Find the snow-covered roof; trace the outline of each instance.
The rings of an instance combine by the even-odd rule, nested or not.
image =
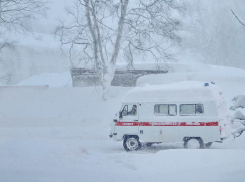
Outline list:
[[[209,86],[204,86],[205,82],[189,81],[183,81],[185,82],[173,83],[175,84],[157,85],[150,85],[140,86],[135,88],[128,92],[124,98],[123,98],[122,102],[162,102],[183,101],[196,101],[198,102],[218,100],[221,99],[221,94],[220,96],[221,90],[216,85],[209,83]]]

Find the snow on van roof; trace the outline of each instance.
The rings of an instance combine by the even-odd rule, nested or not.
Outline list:
[[[122,102],[162,102],[183,101],[200,101],[198,102],[207,101],[212,101],[221,99],[221,94],[220,96],[221,90],[216,85],[209,83],[209,86],[204,86],[205,82],[191,81],[184,81],[182,82],[177,83],[162,85],[146,85],[137,87],[128,92],[124,98],[123,98]]]

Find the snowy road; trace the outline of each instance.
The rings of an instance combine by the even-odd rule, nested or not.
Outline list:
[[[71,128],[7,128],[1,129],[0,142],[0,161],[1,165],[0,170],[0,181],[74,181],[150,181],[148,180],[158,181],[163,179],[167,181],[242,181],[245,177],[245,151],[244,136],[235,140],[229,139],[222,144],[216,143],[209,149],[197,150],[193,150],[183,149],[182,144],[156,144],[151,147],[142,147],[142,149],[136,152],[125,152],[122,146],[122,142],[114,142],[109,139],[105,139],[102,135],[107,133],[101,132],[102,140],[92,136],[91,131],[94,127],[78,128],[69,127]],[[87,132],[87,137],[83,134]]]

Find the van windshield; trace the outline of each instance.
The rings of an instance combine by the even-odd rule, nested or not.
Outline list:
[[[127,116],[131,115],[132,116],[137,115],[137,105],[133,105],[129,104],[130,105],[126,105],[123,107],[122,114],[123,116]]]

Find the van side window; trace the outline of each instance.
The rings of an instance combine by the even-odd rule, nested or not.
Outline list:
[[[122,111],[122,115],[125,116],[131,115],[132,116],[137,115],[137,105],[125,105]]]
[[[160,115],[175,116],[177,113],[177,106],[173,104],[157,104],[155,105],[154,106],[154,114],[156,115]]]
[[[202,115],[204,111],[203,108],[203,104],[181,104],[180,107],[180,115]]]

